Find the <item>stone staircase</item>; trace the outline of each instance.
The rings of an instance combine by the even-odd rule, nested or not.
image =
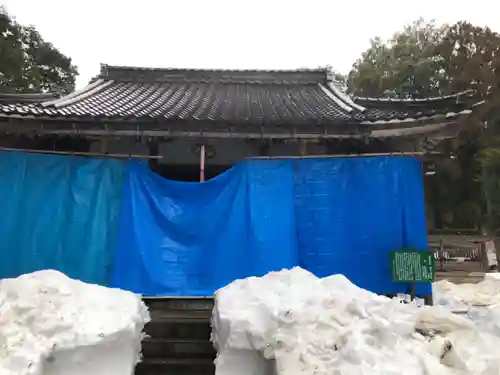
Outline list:
[[[136,368],[135,375],[214,375],[214,366],[215,352],[210,341],[210,319],[213,302],[213,298],[167,297],[157,297],[153,298],[144,298],[144,302],[148,305],[152,319],[145,329],[149,337],[144,339],[142,346],[143,360]]]

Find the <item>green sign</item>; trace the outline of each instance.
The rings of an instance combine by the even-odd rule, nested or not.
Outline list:
[[[405,250],[392,251],[389,256],[392,273],[392,279],[396,282],[433,282],[435,274],[435,260],[433,254],[427,251],[421,251],[409,249]]]

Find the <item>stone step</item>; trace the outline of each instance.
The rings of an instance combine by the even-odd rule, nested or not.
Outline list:
[[[209,323],[211,318],[212,310],[199,310],[193,309],[189,310],[175,309],[164,310],[156,309],[154,310],[150,310],[151,321],[169,321],[177,319],[188,319],[203,320]]]
[[[211,311],[214,305],[214,301],[212,297],[144,297],[143,300],[148,307],[151,311],[158,310],[164,311],[173,310],[207,310]]]
[[[210,319],[213,307],[213,298],[193,297],[145,297],[144,301],[150,310],[151,320],[145,327],[145,332],[149,337],[145,338],[142,343],[143,360],[136,368],[135,375],[213,375],[215,370],[213,362],[216,354],[210,342],[211,329],[210,324]]]
[[[152,338],[161,339],[176,339],[209,340],[211,333],[211,329],[208,319],[202,318],[175,317],[177,318],[171,318],[167,320],[158,319],[154,320],[147,324],[144,330],[146,334]]]
[[[208,338],[196,340],[197,339],[163,339],[149,338],[142,341],[142,352],[143,358],[162,358],[166,359],[173,358],[183,358],[214,359],[216,354],[215,350]]]
[[[213,375],[215,371],[215,367],[212,359],[190,359],[192,358],[168,359],[159,358],[157,359],[143,359],[143,361],[136,366],[135,375]]]

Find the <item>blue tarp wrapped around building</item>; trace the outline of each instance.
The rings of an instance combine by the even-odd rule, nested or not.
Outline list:
[[[242,162],[221,176],[202,184],[170,181],[163,179],[136,162],[130,162],[117,244],[117,251],[112,285],[149,295],[210,295],[218,288],[236,279],[299,265],[321,276],[342,272],[361,287],[380,293],[407,292],[407,285],[392,283],[387,253],[401,248],[414,247],[425,249],[427,245],[421,168],[418,159],[399,157],[376,157],[372,158],[266,160]],[[417,285],[417,294],[430,293],[430,285]]]
[[[57,269],[74,278],[105,285],[109,282],[115,246],[117,223],[122,200],[123,182],[125,163],[111,159],[100,160],[77,157],[33,154],[13,152],[0,152],[0,278],[15,277],[21,274],[43,269]]]
[[[238,278],[263,275],[269,271],[296,266],[298,260],[293,199],[293,173],[291,161],[246,162],[205,183],[196,183],[169,181],[152,172],[143,165],[132,161],[129,165],[129,172],[125,190],[125,197],[117,243],[117,251],[112,285],[148,295],[178,295],[189,296],[210,295],[217,289]]]

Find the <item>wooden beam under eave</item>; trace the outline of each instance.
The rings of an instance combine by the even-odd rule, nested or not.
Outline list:
[[[470,117],[466,115],[458,118],[452,118],[446,123],[420,121],[418,126],[410,126],[406,123],[402,124],[396,123],[383,129],[373,128],[369,125],[360,126],[364,131],[360,131],[358,126],[342,125],[337,126],[333,125],[323,126],[324,132],[318,131],[318,127],[314,128],[314,132],[308,132],[308,127],[281,127],[278,134],[272,126],[267,132],[261,129],[257,130],[247,127],[233,127],[233,132],[226,132],[222,129],[218,131],[205,131],[209,126],[201,127],[196,130],[182,126],[167,126],[163,127],[145,124],[141,127],[132,123],[111,125],[99,122],[87,123],[72,123],[53,121],[41,122],[35,119],[10,119],[9,123],[0,122],[0,132],[8,132],[16,134],[24,134],[28,133],[43,135],[98,137],[131,137],[173,138],[222,139],[286,140],[310,140],[337,139],[385,138],[396,137],[419,137],[423,136],[443,138],[455,136],[446,134],[443,137],[441,128],[444,124],[461,123]]]
[[[261,133],[234,133],[230,135],[222,132],[204,132],[202,137],[199,133],[191,132],[186,132],[151,131],[145,130],[141,131],[117,130],[101,130],[97,129],[85,130],[44,129],[36,131],[31,130],[23,131],[17,128],[15,132],[6,130],[0,128],[0,133],[3,131],[17,134],[34,133],[41,135],[76,136],[91,137],[135,137],[139,136],[144,137],[159,138],[168,137],[174,139],[182,138],[201,139],[253,139],[258,140],[262,139],[271,140],[283,140],[287,139],[304,140],[341,139],[364,139],[367,135],[347,134],[337,134],[333,133],[325,134],[276,134],[270,133],[262,135]],[[375,136],[368,135],[369,138],[414,137],[417,136],[423,136],[432,137],[435,131],[427,133],[416,133],[393,132]],[[453,137],[453,135],[435,134],[439,138]]]
[[[102,136],[115,137],[155,137],[184,138],[207,139],[266,139],[270,140],[277,139],[321,139],[332,138],[336,139],[340,138],[344,139],[357,138],[361,138],[361,135],[353,134],[307,134],[303,133],[294,135],[279,133],[280,134],[268,133],[264,134],[258,133],[252,133],[244,132],[231,134],[223,132],[204,132],[201,135],[199,132],[187,131],[188,132],[178,131],[144,130],[120,130],[82,129],[75,130],[73,129],[40,129],[37,133],[41,135],[52,135],[69,136],[76,135],[88,137]],[[4,129],[0,128],[0,132]]]
[[[401,128],[377,130],[373,131],[370,135],[370,138],[389,138],[402,137],[400,138],[409,137],[432,137],[433,135],[436,137],[452,137],[456,135],[460,129],[460,121],[450,121],[441,123],[431,124],[409,128]]]

